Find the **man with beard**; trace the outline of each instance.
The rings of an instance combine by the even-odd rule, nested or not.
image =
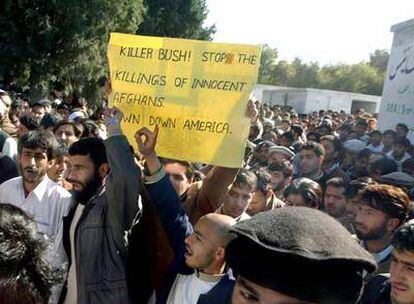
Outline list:
[[[391,255],[392,249],[391,240],[396,229],[406,220],[408,213],[409,199],[405,192],[399,188],[393,186],[381,184],[372,184],[360,192],[360,203],[356,214],[355,227],[356,234],[359,240],[361,240],[361,245],[371,253],[378,264],[378,273],[388,273],[391,261]]]
[[[64,252],[62,243],[63,225],[62,218],[67,215],[70,209],[72,201],[70,193],[49,179],[46,173],[51,166],[57,144],[56,140],[52,134],[41,131],[33,131],[26,134],[19,140],[18,157],[19,168],[22,176],[14,178],[1,184],[0,189],[0,201],[3,203],[8,203],[19,207],[33,217],[37,224],[37,231],[52,239],[53,245],[46,253],[45,259],[49,262],[54,269],[63,269],[67,262],[67,258]],[[56,304],[59,291],[54,291],[52,302]]]
[[[69,150],[68,181],[72,183],[77,205],[64,220],[64,245],[70,259],[70,265],[67,283],[67,292],[64,303],[71,304],[115,303],[120,304],[131,303],[127,286],[127,251],[125,237],[141,214],[140,187],[140,172],[135,164],[132,150],[125,136],[122,135],[120,127],[121,112],[115,108],[106,110],[104,114],[109,138],[104,141],[97,138],[85,138],[73,143]]]
[[[271,176],[271,183],[273,191],[277,198],[283,200],[284,198],[284,193],[288,185],[291,183],[293,175],[293,166],[290,162],[286,161],[277,161],[279,162],[272,163],[268,166],[268,170]]]
[[[397,137],[394,142],[393,150],[389,153],[387,155],[388,157],[396,162],[398,166],[398,170],[401,171],[401,167],[403,162],[408,159],[410,158],[410,156],[407,152],[409,149],[411,145],[410,141],[407,138]]]

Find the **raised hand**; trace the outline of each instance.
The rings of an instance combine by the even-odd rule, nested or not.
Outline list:
[[[143,127],[138,130],[135,134],[135,137],[139,152],[143,155],[144,159],[151,155],[155,153],[155,148],[157,141],[158,133],[158,129],[159,131],[158,125],[156,125],[154,131],[150,131],[147,127]]]

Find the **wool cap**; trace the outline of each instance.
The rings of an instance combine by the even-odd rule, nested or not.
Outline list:
[[[295,153],[293,151],[286,147],[282,146],[277,146],[275,145],[269,148],[269,153],[271,154],[275,153],[279,153],[285,156],[290,160],[291,159],[295,156]]]
[[[227,261],[235,273],[261,286],[301,300],[326,304],[345,304],[355,303],[359,298],[363,284],[363,274],[372,273],[376,268],[376,264],[372,256],[357,243],[350,234],[340,223],[330,216],[315,209],[303,207],[286,207],[258,214],[252,218],[238,223],[230,231],[236,236],[229,244],[227,248]]]

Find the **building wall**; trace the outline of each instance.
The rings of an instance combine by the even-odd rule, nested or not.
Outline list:
[[[255,97],[263,102],[273,105],[284,105],[293,107],[299,114],[306,114],[314,111],[327,110],[339,111],[344,110],[350,114],[351,109],[362,108],[371,113],[379,111],[380,96],[376,96],[343,92],[327,90],[279,87],[275,86],[263,86],[257,85],[253,94]]]

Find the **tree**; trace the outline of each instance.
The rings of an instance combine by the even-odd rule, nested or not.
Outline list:
[[[389,53],[387,50],[381,49],[383,50],[378,49],[371,53],[370,56],[370,60],[369,62],[370,66],[371,66],[379,70],[380,71],[385,73],[387,68],[389,57]]]
[[[29,87],[33,96],[45,94],[51,81],[57,81],[65,85],[67,89],[75,88],[86,97],[92,98],[96,96],[98,79],[102,76],[107,74],[106,55],[106,50],[110,32],[115,31],[133,33],[142,20],[143,5],[141,0],[97,0],[93,1],[71,0],[4,0],[1,5],[0,26],[0,69],[1,75],[12,75],[14,81],[21,87]]]
[[[266,44],[262,46],[261,58],[258,75],[258,82],[262,84],[268,84],[272,83],[272,73],[275,67],[278,54],[278,52],[276,48],[272,48],[268,45]]]
[[[144,4],[146,8],[146,13],[142,23],[137,30],[137,34],[156,36],[194,39],[205,40],[211,40],[212,36],[215,32],[215,26],[204,27],[203,24],[207,16],[208,12],[205,0],[144,0]]]

